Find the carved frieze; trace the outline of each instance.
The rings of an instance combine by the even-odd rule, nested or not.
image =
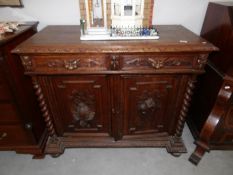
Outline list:
[[[21,56],[20,59],[21,57],[22,65],[23,65],[25,70],[28,71],[32,71],[33,70],[33,66],[31,58],[28,56]]]
[[[77,59],[72,59],[70,60],[49,60],[47,64],[48,67],[51,68],[64,68],[68,70],[72,70],[77,69],[79,65],[79,61],[81,60]]]
[[[144,91],[138,98],[138,112],[139,116],[143,119],[150,118],[155,114],[153,113],[161,107],[160,96],[159,94],[156,94],[152,92]]]
[[[78,92],[80,91],[73,90],[71,96],[70,94],[70,99],[72,104],[71,109],[71,111],[74,121],[73,125],[74,124],[78,124],[77,128],[88,128],[92,127],[92,125],[91,123],[94,119],[96,114],[95,109],[95,98],[93,94],[92,94],[88,91],[84,91]]]
[[[74,70],[82,67],[86,67],[90,68],[95,67],[103,67],[104,65],[104,59],[95,58],[93,57],[94,58],[82,59],[76,59],[78,58],[70,59],[59,59],[49,60],[47,63],[47,67],[52,68],[63,68],[69,70]]]
[[[123,62],[123,67],[141,67],[139,66],[146,67],[151,67],[155,69],[160,69],[164,67],[173,67],[171,66],[177,67],[181,66],[192,67],[193,62],[192,58],[189,57],[181,59],[177,57],[163,56],[165,57],[151,57],[145,58],[147,57],[141,58],[125,58]]]
[[[200,69],[204,67],[207,62],[207,59],[208,55],[206,54],[202,54],[198,57],[197,62],[197,63]]]

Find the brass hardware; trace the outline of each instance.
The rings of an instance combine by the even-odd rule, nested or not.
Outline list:
[[[113,70],[117,70],[119,65],[119,61],[117,56],[112,56],[111,63],[111,69]]]
[[[168,89],[171,89],[172,87],[172,85],[166,85],[167,90]]]
[[[224,86],[225,91],[226,90],[229,90],[231,87],[228,85]]]
[[[30,123],[26,123],[25,125],[25,129],[30,130],[32,129],[32,124]]]
[[[103,125],[97,125],[97,127],[98,129],[103,128]]]
[[[112,114],[118,114],[116,115],[120,114],[120,111],[115,109],[116,108],[112,108]]]
[[[64,64],[65,68],[69,70],[73,70],[78,68],[79,60],[78,59],[76,60],[64,60]]]
[[[93,88],[97,89],[101,88],[101,85],[94,85]]]
[[[148,62],[150,63],[153,68],[158,69],[164,66],[163,63],[164,65],[163,61],[159,60],[155,60],[151,58],[148,58]]]
[[[7,133],[5,132],[3,132],[0,136],[0,140],[3,140],[6,136],[7,138]]]
[[[129,129],[131,133],[132,132],[136,131],[136,128],[131,128]]]
[[[116,109],[112,108],[112,114],[115,114],[115,110]]]

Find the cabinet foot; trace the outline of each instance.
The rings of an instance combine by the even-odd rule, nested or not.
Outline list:
[[[51,154],[51,156],[52,158],[56,158],[60,156],[62,153],[57,153],[55,154]]]
[[[171,153],[174,157],[178,157],[183,153],[187,153],[187,151],[182,139],[183,138],[177,137],[172,136],[172,137],[169,138],[169,141],[166,148],[168,153]]]
[[[35,156],[34,154],[32,158],[35,159],[44,159],[45,158],[45,154],[35,154]]]
[[[180,157],[181,155],[181,153],[171,153],[172,156],[176,157]]]
[[[60,139],[61,138],[55,137],[50,137],[48,140],[46,148],[46,153],[51,155],[51,156],[55,158],[61,156],[59,155],[63,154],[64,150],[64,146]]]

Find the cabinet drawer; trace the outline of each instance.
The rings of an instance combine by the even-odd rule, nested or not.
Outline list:
[[[104,55],[100,55],[96,54],[98,55],[70,55],[62,56],[64,55],[58,56],[35,56],[31,57],[25,56],[21,57],[22,62],[26,70],[27,71],[31,71],[47,73],[59,73],[82,72],[89,71],[87,72],[93,71],[91,72],[107,70],[108,65],[106,56]]]
[[[123,55],[122,68],[122,70],[135,70],[135,68],[141,70],[170,69],[185,69],[198,68],[202,68],[202,67],[205,61],[206,63],[206,58],[202,60],[201,60],[200,56],[196,55]]]
[[[17,121],[19,120],[18,115],[18,113],[15,105],[8,103],[2,103],[4,104],[0,104],[0,122],[12,122]]]
[[[15,146],[25,144],[30,144],[31,142],[30,136],[27,133],[20,125],[0,125],[0,147],[2,146],[11,145]]]

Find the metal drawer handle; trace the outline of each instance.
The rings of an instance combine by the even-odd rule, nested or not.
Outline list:
[[[81,60],[78,59],[76,60],[64,60],[64,67],[69,70],[73,70],[78,68],[79,62]]]
[[[162,60],[155,60],[151,58],[148,58],[148,61],[151,66],[156,69],[162,68],[164,65],[164,64]]]
[[[7,138],[7,133],[5,132],[3,132],[0,136],[0,140],[3,140],[6,136]]]
[[[227,85],[223,87],[225,88],[223,89],[228,90],[232,88],[228,85]]]

